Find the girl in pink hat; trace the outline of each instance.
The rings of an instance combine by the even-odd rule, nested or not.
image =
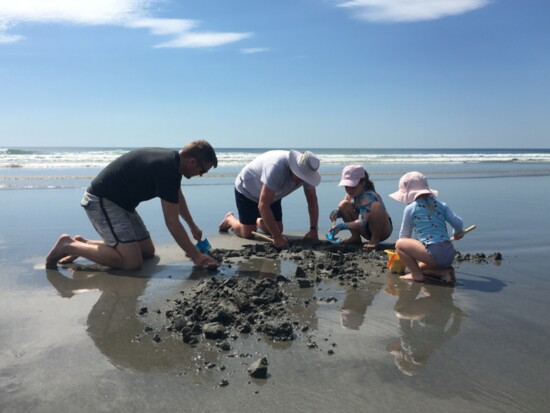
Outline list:
[[[427,178],[419,172],[409,172],[402,176],[399,183],[399,190],[389,195],[397,201],[408,204],[404,211],[399,237],[396,243],[396,249],[399,256],[411,273],[400,277],[405,280],[424,281],[424,275],[436,276],[449,283],[456,281],[452,264],[456,253],[448,233],[446,225],[447,221],[454,229],[454,239],[461,239],[463,228],[463,221],[447,205],[436,198],[438,191],[429,188]],[[414,229],[415,238],[411,237]]]
[[[391,219],[379,194],[375,192],[374,184],[369,178],[367,171],[360,165],[349,165],[342,170],[342,178],[338,186],[345,186],[346,195],[345,199],[341,201],[337,209],[331,212],[330,220],[334,222],[341,217],[344,222],[334,226],[331,230],[334,235],[345,228],[351,232],[351,237],[343,242],[361,242],[361,236],[368,240],[363,247],[367,249],[376,248],[380,242],[385,240],[391,235],[393,228]]]

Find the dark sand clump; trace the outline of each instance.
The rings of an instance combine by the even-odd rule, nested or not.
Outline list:
[[[277,274],[269,278],[255,277],[237,272],[229,277],[223,277],[217,272],[208,276],[189,292],[182,291],[183,297],[175,301],[175,306],[165,313],[170,322],[170,330],[180,335],[184,343],[195,345],[202,340],[215,340],[218,348],[227,350],[231,347],[227,339],[236,339],[241,334],[248,335],[257,334],[275,341],[287,341],[296,339],[299,334],[305,335],[304,343],[309,347],[316,347],[303,312],[295,309],[304,309],[317,299],[313,293],[306,297],[298,292],[303,288],[312,289],[324,281],[330,280],[347,289],[367,289],[372,281],[383,282],[379,278],[387,273],[387,256],[383,250],[394,246],[389,244],[373,251],[367,251],[359,245],[345,244],[335,244],[319,241],[293,240],[287,250],[280,251],[265,243],[249,244],[238,250],[228,250],[214,249],[211,254],[230,267],[240,261],[257,258],[292,261],[297,265],[291,274]],[[501,261],[500,253],[493,254],[488,257],[483,253],[462,255],[458,252],[456,262],[471,261],[475,263],[486,263],[490,260]],[[330,297],[324,297],[320,299],[331,301]]]
[[[181,335],[183,342],[193,345],[204,339],[219,341],[218,346],[229,348],[228,344],[223,341],[229,338],[235,338],[240,334],[261,334],[271,340],[280,341],[294,340],[300,334],[308,332],[309,328],[297,308],[306,308],[315,297],[304,298],[297,290],[307,288],[313,288],[325,279],[335,279],[343,286],[358,288],[359,284],[367,284],[370,278],[376,278],[385,272],[385,253],[378,251],[367,252],[357,245],[336,246],[325,242],[294,241],[288,250],[280,251],[267,244],[260,243],[245,246],[239,250],[213,250],[211,254],[230,266],[238,261],[260,257],[266,259],[290,260],[297,264],[292,274],[278,274],[270,278],[255,277],[237,272],[229,278],[215,274],[203,280],[191,291],[183,292],[183,298],[176,300],[174,308],[166,313],[171,325],[171,330]]]

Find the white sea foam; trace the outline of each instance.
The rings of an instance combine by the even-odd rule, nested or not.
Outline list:
[[[389,165],[406,164],[454,164],[477,163],[550,163],[550,150],[527,151],[521,150],[504,150],[500,151],[492,150],[443,150],[439,151],[429,150],[342,150],[333,150],[323,149],[316,152],[323,165],[342,165],[354,163],[368,165],[385,164]],[[58,150],[53,149],[25,150],[0,149],[0,168],[11,169],[15,168],[32,169],[66,169],[101,168],[128,150],[122,149],[116,149],[94,150],[90,149]],[[241,167],[253,160],[262,150],[226,150],[222,149],[217,151],[219,167]]]

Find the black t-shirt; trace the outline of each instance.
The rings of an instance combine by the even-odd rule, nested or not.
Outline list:
[[[91,192],[96,196],[106,198],[127,210],[133,212],[140,202],[157,197],[172,203],[178,203],[178,197],[182,176],[179,172],[179,157],[177,151],[160,148],[141,148],[129,152],[116,159],[104,168],[93,180],[91,184]]]

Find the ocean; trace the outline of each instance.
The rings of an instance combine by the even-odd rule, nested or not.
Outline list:
[[[360,149],[310,148],[321,160],[321,173],[323,180],[329,182],[337,180],[344,165],[353,164],[362,164],[376,180],[396,180],[402,174],[411,170],[420,170],[434,180],[439,176],[478,177],[494,177],[550,174],[550,149],[378,149],[364,148]],[[127,147],[100,148],[96,147],[10,147],[0,149],[0,190],[19,189],[51,189],[84,188],[95,175],[106,165],[114,159],[132,149]],[[231,184],[241,168],[268,148],[217,148],[218,168],[212,170],[201,179],[190,180],[190,185],[210,185]]]

